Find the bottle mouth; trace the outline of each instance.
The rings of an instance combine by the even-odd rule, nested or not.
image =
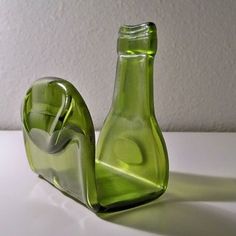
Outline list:
[[[144,23],[136,25],[125,25],[121,26],[119,30],[119,34],[117,46],[117,52],[120,54],[142,54],[155,55],[155,54],[157,50],[157,37],[156,28],[155,24],[151,22],[146,22],[148,23]]]
[[[120,27],[119,32],[119,37],[122,38],[132,39],[149,37],[152,36],[156,37],[156,28],[155,24],[151,22],[146,22],[148,23],[144,23],[136,25],[124,25]]]

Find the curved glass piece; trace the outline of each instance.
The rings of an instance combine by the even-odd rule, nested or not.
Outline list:
[[[119,210],[138,205],[159,197],[167,189],[168,175],[168,157],[165,143],[154,114],[153,95],[153,62],[157,47],[156,26],[152,23],[144,23],[144,24],[132,26],[123,26],[120,28],[117,48],[118,56],[116,80],[112,106],[100,134],[97,147],[96,158],[96,175],[98,200],[102,211],[110,211]]]
[[[37,80],[27,92],[23,103],[21,116],[22,118],[24,138],[26,151],[29,163],[33,171],[37,173],[60,190],[68,194],[81,202],[93,210],[97,210],[97,199],[95,181],[95,144],[94,129],[91,117],[87,107],[84,101],[79,93],[72,84],[65,80],[57,78],[45,78]]]

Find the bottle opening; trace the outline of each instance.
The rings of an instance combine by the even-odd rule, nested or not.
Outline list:
[[[144,23],[137,25],[124,25],[120,27],[119,32],[119,37],[126,37],[130,39],[142,38],[143,37],[148,37],[152,35],[156,36],[156,27],[154,23],[150,22],[146,23]]]
[[[137,25],[124,25],[120,27],[117,47],[117,51],[121,54],[148,54],[153,55],[156,53],[157,47],[157,37],[156,28],[155,24],[151,22],[146,22],[148,23],[144,23]]]

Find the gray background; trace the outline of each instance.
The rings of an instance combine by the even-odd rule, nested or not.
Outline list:
[[[125,1],[117,0],[63,0],[52,1],[46,0],[29,1],[23,0],[0,0],[0,112],[0,129],[20,129],[20,107],[22,99],[27,89],[36,78],[52,75],[64,78],[72,82],[83,96],[92,114],[96,129],[101,128],[102,123],[110,107],[114,85],[116,61],[116,46],[117,32],[120,25],[125,24],[136,24],[148,21],[153,21],[158,25],[159,51],[156,57],[155,67],[154,88],[156,113],[160,125],[163,130],[174,131],[236,131],[236,0],[230,0],[129,0]]]

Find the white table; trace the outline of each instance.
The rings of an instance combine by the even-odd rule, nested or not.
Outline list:
[[[164,133],[169,153],[170,167],[170,177],[168,190],[162,197],[148,205],[121,213],[99,217],[81,205],[61,193],[31,171],[28,165],[25,154],[22,135],[21,131],[1,131],[0,137],[0,236],[50,236],[54,235],[58,236],[107,235],[105,236],[126,235],[186,235],[190,236],[195,235],[199,236],[204,235],[210,236],[223,235],[236,235],[236,133]]]

